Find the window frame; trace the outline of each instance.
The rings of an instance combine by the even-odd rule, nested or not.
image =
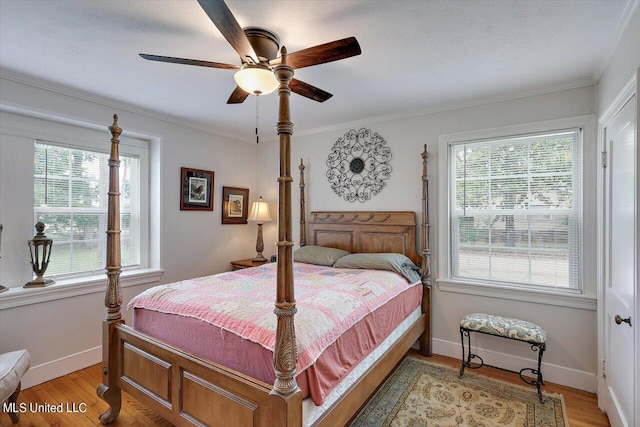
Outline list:
[[[585,202],[585,183],[584,168],[589,157],[587,148],[594,144],[596,136],[594,115],[587,115],[570,118],[553,120],[450,134],[440,135],[438,143],[440,179],[438,191],[438,263],[438,277],[437,282],[439,290],[466,294],[571,307],[592,310],[596,309],[595,284],[586,284],[584,276],[585,242],[584,237],[585,223],[583,210]],[[452,274],[451,251],[451,196],[450,192],[452,176],[450,152],[449,146],[467,141],[473,141],[564,130],[573,128],[582,128],[581,156],[578,174],[582,193],[578,214],[579,225],[578,230],[580,242],[579,250],[578,289],[569,288],[565,289],[551,288],[547,289],[542,286],[513,285],[475,279],[454,278]]]
[[[466,246],[460,241],[455,242],[455,227],[453,218],[468,210],[466,206],[460,210],[450,205],[449,229],[450,241],[450,249],[449,253],[450,261],[451,277],[458,280],[512,286],[518,288],[536,288],[544,290],[555,289],[561,292],[575,292],[582,293],[581,283],[582,241],[581,223],[582,189],[582,166],[583,132],[582,128],[572,128],[568,129],[558,129],[526,134],[506,135],[499,137],[480,140],[467,140],[460,142],[449,142],[447,148],[450,159],[448,166],[450,189],[450,202],[454,205],[453,197],[457,196],[458,180],[455,175],[456,169],[450,155],[461,147],[469,147],[473,149],[503,147],[507,141],[513,141],[510,145],[516,144],[523,146],[522,140],[570,133],[578,136],[573,147],[577,150],[575,157],[577,161],[577,169],[573,166],[570,173],[573,189],[577,190],[570,209],[550,210],[533,206],[521,210],[507,209],[471,208],[479,217],[487,216],[494,217],[511,214],[515,216],[561,216],[566,215],[568,219],[575,218],[577,222],[577,228],[567,227],[568,235],[568,260],[574,259],[577,265],[570,266],[568,273],[568,281],[566,286],[556,285],[547,285],[539,283],[523,282],[513,278],[506,279],[473,277],[453,273],[456,255],[460,259],[461,247]],[[492,182],[499,181],[503,179],[516,179],[526,177],[528,187],[535,179],[535,173],[530,171],[525,175],[521,173],[502,176],[493,175],[490,166],[485,177],[490,185],[488,196],[492,197]],[[492,245],[491,238],[486,248],[489,253],[489,265],[493,264],[494,258],[492,254],[493,250],[500,249],[498,245]],[[513,249],[519,252],[529,252],[534,249],[529,241],[527,246],[519,246]],[[575,247],[579,251],[577,258],[572,251]],[[459,234],[462,226],[458,225],[457,229]],[[454,248],[458,249],[458,253],[454,255]],[[533,258],[528,257],[530,266]],[[577,188],[573,188],[575,178]],[[531,145],[530,139],[526,144]],[[550,250],[546,246],[543,250]]]
[[[108,153],[110,135],[105,125],[19,108],[4,106],[0,111],[0,132],[8,143],[0,146],[0,151],[7,150],[23,161],[29,157],[33,161],[35,140],[53,141],[71,148],[89,147],[93,150]],[[141,190],[147,197],[139,208],[147,212],[144,217],[147,226],[141,232],[141,263],[146,262],[146,267],[124,270],[120,277],[121,288],[151,286],[159,283],[164,273],[160,257],[160,215],[151,215],[151,208],[160,213],[160,194],[158,186],[151,187],[151,182],[160,182],[159,174],[162,137],[150,134],[126,131],[119,138],[121,146],[147,146],[147,169],[141,173]],[[39,288],[25,288],[21,286],[32,276],[31,267],[27,264],[15,262],[24,258],[24,251],[8,251],[3,240],[2,257],[0,265],[0,276],[8,287],[0,299],[0,310],[98,293],[104,294],[105,273],[62,279],[48,286]],[[28,198],[22,197],[12,204],[11,211],[30,211],[33,218],[33,167],[18,169],[20,188],[24,194],[30,194]],[[23,216],[13,214],[3,218],[5,227],[3,237],[9,240],[17,234],[33,236],[34,232],[32,220],[23,221]],[[3,180],[2,184],[6,187],[7,182]],[[4,199],[4,194],[0,194],[0,199]]]
[[[139,247],[139,263],[123,267],[123,271],[147,269],[149,264],[149,192],[143,190],[149,188],[149,152],[148,141],[124,137],[120,136],[119,151],[120,156],[138,157],[139,163],[139,184],[138,188],[139,200],[139,239],[137,243]],[[104,146],[100,147],[91,139],[86,142],[60,142],[50,139],[37,138],[33,140],[34,146],[39,143],[68,149],[86,151],[108,155],[110,154]],[[88,278],[102,273],[103,269],[99,269],[92,271],[70,272],[46,276],[57,280],[80,278]],[[35,205],[33,214],[35,216]]]

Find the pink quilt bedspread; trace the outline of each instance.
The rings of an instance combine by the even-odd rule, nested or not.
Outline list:
[[[276,326],[276,317],[273,313],[275,295],[276,263],[258,267],[193,279],[148,289],[131,300],[127,308],[138,308],[177,315],[201,320],[256,343],[270,351],[274,350]],[[298,358],[298,371],[302,371],[314,363],[325,349],[337,340],[346,330],[394,297],[413,286],[394,271],[339,269],[295,262],[294,267],[296,305],[299,309],[295,317]]]

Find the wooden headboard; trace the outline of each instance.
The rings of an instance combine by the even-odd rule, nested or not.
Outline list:
[[[416,250],[416,226],[415,213],[407,211],[315,211],[310,214],[307,230],[307,244],[337,248],[353,253],[365,253],[390,252],[403,254],[419,265],[420,258]]]

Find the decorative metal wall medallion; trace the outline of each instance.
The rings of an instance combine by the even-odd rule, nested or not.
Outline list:
[[[383,137],[369,129],[362,128],[358,131],[351,129],[335,142],[328,157],[327,162],[328,169],[327,176],[333,190],[339,196],[350,202],[358,201],[363,203],[380,192],[384,187],[392,169],[389,163],[391,156],[390,148],[386,146],[386,142]]]

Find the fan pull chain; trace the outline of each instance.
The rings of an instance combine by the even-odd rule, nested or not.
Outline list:
[[[256,120],[255,129],[256,139],[256,143],[259,143],[259,135],[258,131],[259,125],[259,95],[260,95],[257,91],[256,93]]]

